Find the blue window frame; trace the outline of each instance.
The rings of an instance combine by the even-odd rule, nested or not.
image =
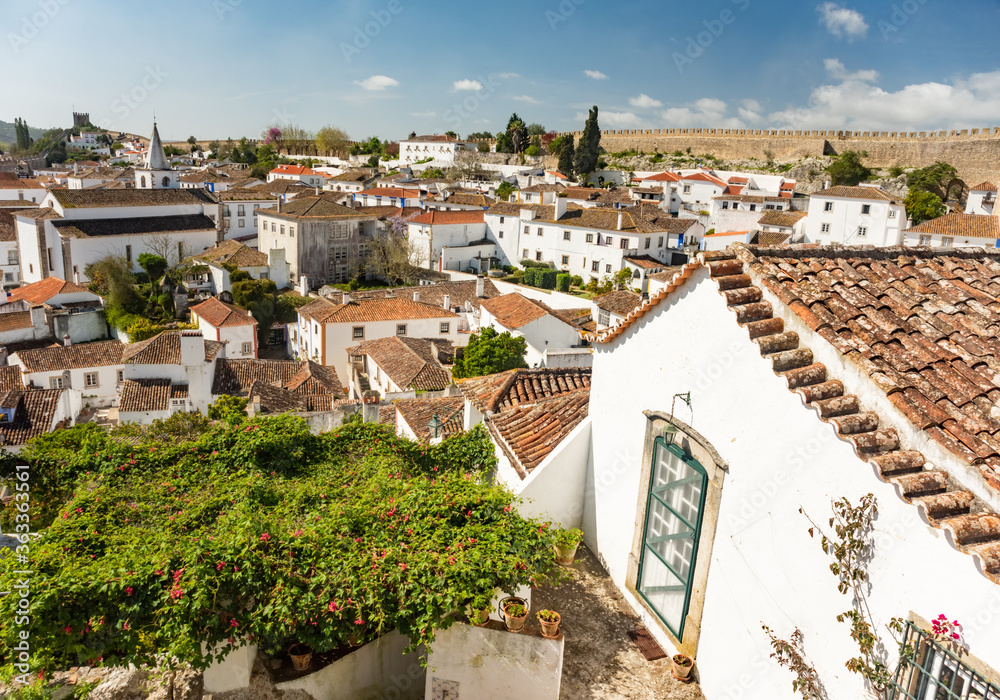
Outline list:
[[[709,477],[705,469],[676,445],[669,445],[659,436],[654,444],[645,526],[636,589],[678,640],[682,639],[689,606]]]

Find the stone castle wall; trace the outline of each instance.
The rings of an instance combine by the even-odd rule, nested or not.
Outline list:
[[[867,151],[866,164],[875,167],[925,167],[939,160],[955,165],[961,178],[970,186],[986,180],[996,183],[1000,176],[1000,126],[992,128],[926,132],[872,132],[813,130],[691,129],[617,130],[602,130],[601,145],[606,152],[618,152],[633,149],[644,152],[658,150],[662,153],[691,150],[692,154],[710,154],[725,161],[749,158],[765,159],[765,151],[770,151],[775,160],[786,161],[808,156],[835,155],[848,150]],[[583,131],[568,132],[579,138]]]

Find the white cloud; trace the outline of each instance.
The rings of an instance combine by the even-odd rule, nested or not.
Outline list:
[[[762,118],[761,113],[762,107],[758,101],[753,99],[746,99],[741,102],[741,106],[738,108],[737,113],[740,119],[748,123],[752,123],[759,122]]]
[[[878,85],[879,73],[873,70],[860,70],[850,74],[840,60],[828,59],[824,64],[832,81],[813,89],[808,106],[787,108],[770,114],[768,120],[775,128],[910,131],[985,127],[993,124],[1000,109],[1000,70],[957,78],[950,82],[931,82],[907,85],[894,92],[884,90]]]
[[[682,107],[670,108],[662,112],[661,116],[668,127],[676,127],[744,128],[746,124],[742,119],[726,115],[729,107],[725,101],[715,98],[702,98]],[[751,111],[744,108],[743,112]]]
[[[643,93],[638,96],[629,99],[629,104],[633,107],[646,109],[653,108],[662,107],[662,102]]]
[[[513,96],[512,98],[513,100],[527,103],[532,104],[540,104],[540,101],[528,95],[520,95],[518,96]]]
[[[866,35],[869,27],[861,13],[855,10],[842,7],[833,2],[826,2],[816,7],[821,16],[820,21],[833,36],[851,41],[862,38]]]
[[[482,84],[476,80],[464,79],[453,82],[453,89],[457,91],[477,91],[482,89]]]
[[[382,91],[389,87],[394,87],[399,85],[398,81],[390,77],[383,75],[374,75],[362,81],[353,81],[364,89],[370,91]]]
[[[611,127],[638,127],[644,125],[644,121],[633,112],[623,112],[601,111],[597,117],[602,128]],[[578,121],[586,121],[589,115],[583,112],[578,112],[574,118]]]
[[[436,116],[436,112],[432,111],[427,112],[410,112],[410,116],[422,118],[428,118]]]
[[[595,80],[601,80],[606,79],[609,77],[602,72],[595,70],[585,70],[584,72],[586,76]]]

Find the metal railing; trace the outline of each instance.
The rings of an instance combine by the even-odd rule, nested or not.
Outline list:
[[[890,700],[1000,700],[1000,687],[990,682],[974,670],[951,651],[938,643],[932,636],[908,622],[902,647],[912,651],[911,658],[901,660],[888,695]]]

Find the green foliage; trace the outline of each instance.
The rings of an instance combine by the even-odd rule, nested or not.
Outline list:
[[[527,367],[524,358],[527,348],[525,339],[521,337],[513,337],[509,332],[499,333],[493,327],[486,327],[478,334],[472,334],[462,356],[455,361],[451,375],[457,379],[492,374],[512,369]]]
[[[942,216],[946,213],[947,209],[939,196],[931,192],[917,189],[911,189],[904,200],[907,217],[916,225],[922,222]]]
[[[539,146],[535,145],[530,145],[525,151],[525,155],[530,156],[536,156],[540,155],[540,150]]]
[[[907,184],[911,191],[918,191],[931,193],[944,200],[946,193],[946,189],[949,183],[958,177],[957,169],[948,163],[936,161],[933,165],[913,170],[907,174]]]
[[[144,301],[135,290],[135,278],[132,272],[130,263],[123,257],[111,255],[107,255],[99,260],[85,266],[85,274],[92,282],[98,293],[106,297],[106,307],[127,313],[138,313],[142,311],[144,305]]]
[[[444,171],[440,168],[427,168],[421,175],[422,179],[442,178],[446,177]]]
[[[246,271],[237,269],[234,269],[229,272],[229,280],[231,285],[239,282],[253,280],[252,276]]]
[[[767,635],[773,650],[769,657],[776,660],[778,664],[790,670],[795,676],[792,685],[793,692],[798,692],[804,700],[821,700],[826,697],[824,689],[816,670],[805,658],[803,644],[803,634],[796,627],[789,640],[780,639],[767,625],[761,625]]]
[[[896,178],[904,174],[905,170],[902,166],[894,165],[889,168],[888,172],[891,178]]]
[[[482,425],[432,446],[401,439],[384,425],[355,423],[315,436],[301,419],[281,416],[193,426],[195,432],[171,437],[134,426],[107,432],[88,424],[60,431],[28,443],[15,462],[31,466],[33,524],[46,535],[33,543],[32,655],[39,668],[101,663],[107,665],[152,664],[164,656],[205,668],[202,648],[250,638],[269,654],[301,641],[321,654],[344,646],[357,634],[364,642],[396,629],[416,645],[432,646],[436,632],[454,623],[453,611],[500,590],[510,592],[560,574],[552,552],[553,536],[547,524],[519,516],[511,493],[485,479],[496,464],[493,445]],[[0,551],[0,589],[10,590],[20,568],[10,550]],[[0,627],[0,658],[11,659],[18,627]],[[18,596],[1,596],[0,616],[12,621]],[[1,466],[9,476],[12,458]]]
[[[578,275],[573,275],[571,278],[571,285],[577,287],[582,287],[584,283],[583,278]]]
[[[555,269],[546,268],[539,270],[539,274],[536,278],[537,282],[536,286],[537,286],[543,289],[555,289],[557,281],[558,273]]]
[[[244,397],[240,397],[224,395],[208,406],[208,418],[211,420],[222,420],[233,424],[237,424],[246,420],[246,408],[248,403],[248,399]]]
[[[509,182],[504,181],[497,187],[496,194],[499,199],[506,202],[516,189],[515,185]]]
[[[576,173],[588,175],[597,169],[599,159],[601,134],[598,122],[598,108],[595,104],[591,109],[585,124],[575,156],[574,169]]]
[[[571,134],[560,138],[560,143],[558,153],[558,171],[568,178],[573,178],[574,169],[575,153],[574,138]]]
[[[553,531],[554,545],[559,547],[568,549],[577,546],[583,539],[583,531],[577,528],[564,529],[560,528]]]
[[[542,268],[528,267],[524,271],[523,276],[524,284],[531,286],[538,286],[539,282],[538,282],[540,273],[542,272]]]
[[[861,157],[867,157],[867,152],[860,152],[848,150],[836,158],[825,170],[831,177],[831,185],[836,186],[855,186],[870,178],[872,171],[862,164]]]
[[[138,256],[137,261],[139,265],[146,273],[150,281],[156,281],[160,279],[168,269],[169,265],[167,259],[159,255],[148,253],[143,253]]]
[[[166,315],[171,315],[174,313],[174,303],[172,294],[166,292],[157,296],[157,302]]]
[[[569,292],[572,278],[568,273],[562,273],[557,275],[556,290],[562,292]]]

